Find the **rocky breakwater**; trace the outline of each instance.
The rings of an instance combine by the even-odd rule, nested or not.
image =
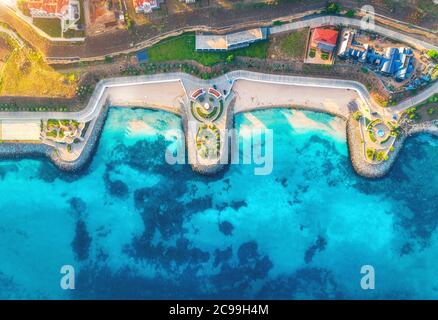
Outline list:
[[[230,94],[223,102],[219,117],[214,121],[200,121],[194,117],[190,109],[184,116],[184,126],[188,156],[188,160],[193,170],[198,173],[205,175],[212,175],[217,173],[224,169],[229,162],[229,156],[230,146],[228,133],[230,128],[233,128],[234,114],[234,97]]]
[[[39,158],[48,157],[50,158],[55,151],[52,147],[41,143],[24,143],[4,142],[0,144],[0,158],[3,159],[21,160],[23,158]]]
[[[378,163],[372,163],[367,160],[366,153],[362,136],[359,122],[351,116],[348,118],[346,127],[347,133],[347,140],[351,162],[353,167],[357,174],[369,178],[380,178],[385,176],[389,171],[395,162],[406,137],[403,134],[399,135],[393,145],[393,151],[389,152],[388,159]]]
[[[85,134],[84,140],[82,143],[80,152],[78,156],[72,159],[68,159],[64,157],[62,153],[58,152],[53,152],[50,154],[50,158],[55,165],[62,170],[72,172],[74,172],[82,170],[88,166],[92,160],[97,148],[104,125],[108,114],[109,106],[107,103],[101,110],[98,116],[90,122],[87,130]]]

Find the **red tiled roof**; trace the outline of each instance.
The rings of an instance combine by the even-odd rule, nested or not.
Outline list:
[[[55,14],[62,13],[62,9],[68,5],[69,4],[69,0],[27,0],[27,5],[29,9],[34,9],[44,11],[48,13]]]
[[[150,5],[152,6],[156,5],[156,1],[154,0],[133,0],[134,6],[137,7],[141,7],[146,3],[152,4]]]
[[[313,30],[312,38],[312,42],[323,42],[332,45],[336,45],[338,35],[338,31],[330,29],[327,29],[317,28]]]

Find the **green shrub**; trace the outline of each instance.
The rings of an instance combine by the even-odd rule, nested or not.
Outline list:
[[[356,111],[353,115],[353,118],[357,121],[359,121],[362,116],[362,113],[360,111]]]
[[[341,8],[339,4],[335,2],[328,2],[327,6],[326,7],[326,12],[329,14],[338,14],[340,12]]]
[[[435,50],[432,49],[428,51],[427,54],[429,57],[435,60],[438,60],[438,51],[436,50]]]
[[[369,137],[371,141],[375,143],[376,141],[377,143],[376,137],[375,139],[374,133],[372,129],[370,129],[369,132]]]
[[[367,148],[366,153],[367,158],[370,160],[374,160],[375,154],[375,150],[372,148]]]
[[[328,60],[329,58],[329,53],[323,52],[321,54],[321,59],[324,60]]]
[[[112,63],[114,60],[114,58],[110,56],[105,56],[104,60],[106,64],[107,63]]]
[[[355,10],[351,9],[347,11],[345,15],[350,18],[354,18],[355,16]]]

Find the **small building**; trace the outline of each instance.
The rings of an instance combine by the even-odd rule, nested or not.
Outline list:
[[[26,4],[32,18],[57,18],[61,20],[61,25],[64,32],[70,29],[79,29],[77,24],[80,19],[81,12],[80,8],[80,4],[78,0],[26,0]]]
[[[356,60],[364,64],[368,64],[375,71],[379,72],[383,75],[394,78],[397,81],[401,82],[409,78],[414,70],[414,59],[412,49],[405,47],[395,48],[397,47],[388,47],[383,53],[379,53],[367,43],[363,44],[359,43],[355,40],[355,32],[350,30],[346,30],[342,33],[341,42],[338,51],[338,57],[342,59],[349,59]]]
[[[407,79],[410,75],[413,70],[413,54],[410,48],[401,47],[399,48],[389,47],[386,51],[384,56],[385,60],[383,63],[381,70],[382,73],[388,76],[392,76],[398,81],[403,81]]]
[[[139,64],[146,63],[147,63],[149,59],[146,50],[142,50],[144,51],[141,51],[136,54],[137,60]]]
[[[144,13],[144,14],[152,12],[152,10],[161,8],[160,7],[160,3],[159,0],[133,0],[133,2],[136,13]]]
[[[338,56],[341,58],[345,58],[349,56],[349,51],[353,40],[354,34],[354,33],[350,31],[347,31],[342,34],[341,40],[338,51]]]
[[[332,53],[336,47],[338,35],[338,31],[332,29],[322,28],[315,28],[312,33],[311,39],[310,42],[310,47],[312,48],[316,48],[320,50],[325,52]]]
[[[197,34],[196,37],[196,47],[195,45],[197,51],[227,51],[236,49],[246,47],[253,43],[267,39],[267,28],[257,28],[256,29],[252,29],[229,34],[223,35],[215,35]]]

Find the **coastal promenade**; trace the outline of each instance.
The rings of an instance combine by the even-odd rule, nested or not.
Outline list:
[[[144,94],[140,93],[135,97],[129,96],[147,86],[162,85],[163,91],[167,93],[166,84],[178,82],[181,86],[183,91],[186,96],[194,89],[202,87],[216,86],[221,90],[227,92],[226,96],[232,92],[234,83],[240,80],[265,83],[273,85],[284,85],[313,88],[313,91],[309,91],[308,104],[312,104],[312,99],[320,98],[322,89],[347,90],[355,91],[363,103],[359,108],[368,108],[385,116],[389,116],[394,113],[399,113],[425,100],[429,97],[438,92],[438,83],[434,84],[423,92],[396,105],[384,108],[380,107],[373,99],[365,86],[358,82],[346,80],[267,74],[238,70],[226,74],[220,77],[206,81],[184,73],[170,73],[106,79],[99,82],[87,104],[82,110],[75,112],[0,112],[0,120],[23,120],[66,119],[75,120],[81,122],[87,122],[97,117],[108,98],[120,102],[122,100],[132,106],[133,102],[141,100],[141,104],[159,107],[159,100],[164,101],[163,107],[167,105],[168,99],[175,99],[183,93],[175,94],[173,89],[160,99],[154,95],[163,93],[159,92]],[[267,105],[258,105],[257,108],[284,105],[284,99],[280,96],[271,95],[270,100],[265,100]],[[246,105],[239,106],[238,111],[249,111],[255,107],[251,101],[246,101]],[[298,100],[291,99],[289,105],[299,105]],[[179,108],[173,103],[172,108]],[[238,88],[235,93],[239,94]],[[321,110],[329,112],[331,110]]]
[[[208,125],[213,124],[222,132],[232,128],[234,114],[258,109],[290,107],[328,113],[350,121],[352,113],[358,110],[365,115],[373,114],[384,121],[390,121],[394,115],[421,102],[437,92],[437,83],[417,96],[391,107],[383,108],[378,105],[364,86],[358,82],[345,80],[291,76],[259,73],[240,70],[232,72],[211,80],[203,80],[184,73],[172,73],[107,79],[100,81],[85,108],[77,112],[0,112],[0,120],[27,120],[67,119],[90,123],[83,141],[74,145],[70,153],[64,145],[52,146],[57,154],[50,156],[61,168],[75,170],[87,162],[83,158],[90,158],[93,150],[89,145],[95,145],[103,126],[107,109],[112,106],[125,107],[140,107],[164,110],[178,114],[183,118],[187,150],[190,159],[197,159],[197,127],[189,124],[199,120],[194,117],[191,102],[193,92],[199,89],[215,88],[223,97],[223,110],[220,117],[213,123],[207,121]],[[382,176],[389,168],[395,157],[381,165],[368,165],[363,149],[363,145],[351,132],[346,136],[355,139],[356,143],[350,143],[350,149],[356,170],[366,176]],[[195,170],[205,173],[215,172],[221,166],[218,161],[209,163],[191,163]],[[220,153],[225,155],[226,136],[220,135]],[[359,131],[359,125],[347,125],[350,131]],[[47,154],[45,146],[43,154]],[[365,168],[361,171],[358,167]]]

